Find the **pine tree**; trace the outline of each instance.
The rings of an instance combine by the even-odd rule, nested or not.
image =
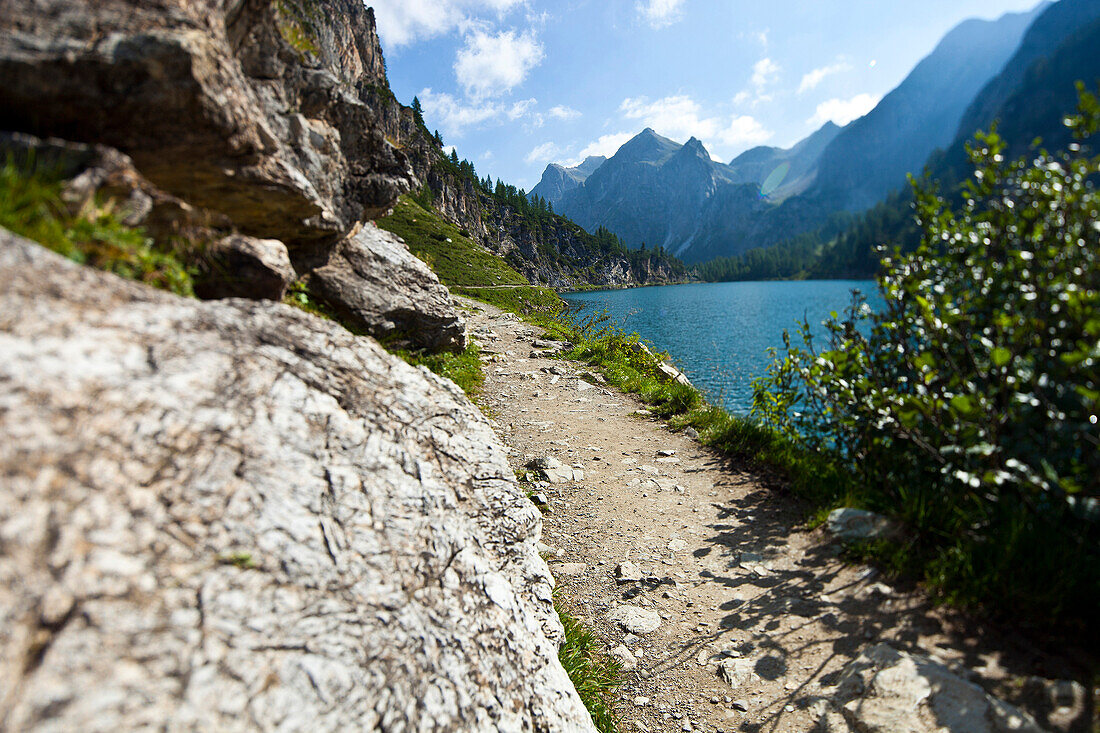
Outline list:
[[[412,103],[412,109],[415,123],[421,127],[425,127],[425,122],[423,116],[423,111],[419,98],[414,96]]]

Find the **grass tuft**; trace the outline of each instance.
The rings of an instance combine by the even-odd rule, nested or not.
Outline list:
[[[596,729],[602,733],[618,733],[617,719],[613,711],[619,680],[620,665],[606,654],[604,646],[591,630],[568,611],[557,598],[554,606],[565,629],[565,641],[559,652],[559,659],[590,714]]]
[[[193,297],[192,271],[182,263],[174,252],[156,245],[141,228],[128,227],[119,219],[113,200],[98,200],[77,214],[72,214],[60,200],[63,184],[58,175],[35,165],[33,161],[17,162],[11,157],[0,168],[0,225],[16,234],[35,241],[72,260],[187,297]]]
[[[424,366],[434,373],[452,381],[464,391],[468,397],[474,398],[480,393],[485,377],[478,347],[472,343],[464,351],[457,353],[435,353],[395,350],[390,352],[414,366]]]

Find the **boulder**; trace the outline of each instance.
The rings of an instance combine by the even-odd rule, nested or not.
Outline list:
[[[755,670],[755,664],[751,660],[735,658],[721,660],[717,668],[718,677],[731,687],[735,689],[754,684],[759,680]]]
[[[527,466],[536,471],[546,481],[553,484],[560,484],[583,480],[583,471],[566,465],[552,455],[533,459]]]
[[[0,128],[111,146],[131,156],[143,175],[161,189],[195,206],[225,215],[245,235],[283,240],[294,252],[312,253],[341,239],[360,219],[381,216],[414,181],[406,156],[386,141],[370,101],[378,88],[387,88],[373,14],[357,0],[328,0],[322,11],[312,0],[293,2],[198,0],[104,0],[92,3],[63,0],[8,0],[0,19]]]
[[[888,538],[895,535],[898,530],[896,523],[889,519],[873,512],[851,508],[839,508],[829,514],[826,524],[828,530],[840,539],[846,541],[862,541]]]
[[[312,271],[309,287],[354,325],[376,337],[406,342],[416,348],[424,348],[434,351],[462,351],[467,343],[465,322],[459,315],[448,290],[422,261],[412,255],[399,237],[368,223],[334,249],[326,264]]]
[[[687,387],[692,387],[691,383],[686,376],[679,370],[667,363],[662,362],[657,364],[657,369],[659,377],[666,381],[672,381]]]
[[[592,723],[556,657],[562,630],[552,605],[550,576],[538,553],[540,513],[524,496],[486,419],[452,383],[388,355],[374,342],[277,302],[187,300],[78,265],[0,230],[0,385],[0,548],[0,716],[8,730],[242,730],[593,731]]]
[[[225,237],[209,245],[205,252],[206,274],[196,282],[195,291],[199,298],[210,299],[237,297],[253,299],[282,300],[289,286],[297,277],[284,244],[277,240],[263,240],[238,234]]]
[[[611,611],[608,615],[608,619],[619,626],[626,633],[639,635],[651,633],[657,630],[661,624],[661,618],[657,611],[630,605],[621,605]]]
[[[631,651],[624,645],[620,644],[609,651],[609,655],[619,664],[622,671],[631,671],[637,668],[637,660]]]
[[[866,650],[843,670],[833,701],[853,729],[868,733],[939,733],[943,731],[964,731],[968,733],[1005,733],[1010,730],[1025,733],[1041,733],[1042,729],[1026,714],[1014,707],[989,695],[977,685],[956,675],[943,665],[923,656],[899,651],[886,644],[878,644]]]

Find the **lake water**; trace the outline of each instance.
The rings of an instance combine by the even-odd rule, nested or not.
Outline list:
[[[819,339],[826,332],[820,324],[834,311],[841,313],[849,303],[851,290],[860,289],[873,309],[882,303],[873,281],[842,281],[748,282],[681,285],[563,294],[563,299],[586,308],[605,309],[624,330],[638,332],[641,337],[671,354],[676,363],[711,402],[720,403],[736,414],[747,414],[752,405],[751,380],[764,373],[770,362],[766,351],[770,347],[781,348],[784,328],[794,333],[800,320],[805,316]]]

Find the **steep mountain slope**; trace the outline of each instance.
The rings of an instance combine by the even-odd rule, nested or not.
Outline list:
[[[803,191],[812,181],[816,174],[816,165],[821,154],[843,129],[830,121],[808,137],[788,149],[765,146],[756,147],[741,154],[729,163],[738,182],[755,183],[761,186],[763,192],[774,200]]]
[[[849,211],[861,211],[873,205],[905,181],[906,174],[919,171],[933,150],[951,144],[964,113],[975,96],[1004,66],[1016,50],[1025,31],[1044,5],[1034,11],[1005,15],[995,21],[969,20],[955,27],[927,58],[921,61],[900,85],[885,97],[870,113],[848,125],[822,153],[816,182],[807,194]]]
[[[671,249],[692,238],[698,229],[699,212],[720,188],[736,184],[735,177],[727,165],[713,161],[701,142],[694,138],[681,146],[648,128],[625,144],[579,186],[566,194],[555,207],[590,231],[603,227],[615,232],[631,246],[638,247],[644,244]],[[754,184],[739,184],[755,190]]]
[[[1000,73],[976,97],[965,113],[954,140],[943,155],[934,157],[929,164],[933,177],[945,183],[955,183],[967,174],[965,145],[979,129],[987,131],[996,120],[999,134],[1008,142],[1010,156],[1022,155],[1035,138],[1042,138],[1044,145],[1051,149],[1063,149],[1070,141],[1070,132],[1062,123],[1063,117],[1074,110],[1077,98],[1075,83],[1081,81],[1094,90],[1100,81],[1100,54],[1096,53],[1100,15],[1100,4],[1092,0],[1061,0],[1043,13],[1028,30],[1017,52]]]
[[[979,128],[988,129],[994,120],[998,121],[998,133],[1007,145],[1005,157],[1011,159],[1026,155],[1037,137],[1051,151],[1065,150],[1073,140],[1062,120],[1077,109],[1076,83],[1081,81],[1094,92],[1100,85],[1100,4],[1079,0],[1064,0],[1049,7],[1028,32],[1018,53],[978,95],[964,117],[963,127],[947,151],[933,153],[925,168],[944,194],[957,195],[959,185],[971,174],[965,147]],[[878,265],[877,245],[907,249],[915,248],[920,236],[912,215],[912,193],[904,186],[895,190],[886,200],[860,215],[839,231],[830,225],[781,243],[767,250],[758,250],[743,257],[723,258],[710,263],[700,272],[705,279],[741,279],[758,277],[827,276],[874,273]]]
[[[595,170],[608,159],[604,156],[589,156],[580,165],[568,168],[554,163],[548,165],[539,183],[530,192],[531,197],[537,196],[545,200],[552,205],[557,205],[565,194],[581,185]]]

